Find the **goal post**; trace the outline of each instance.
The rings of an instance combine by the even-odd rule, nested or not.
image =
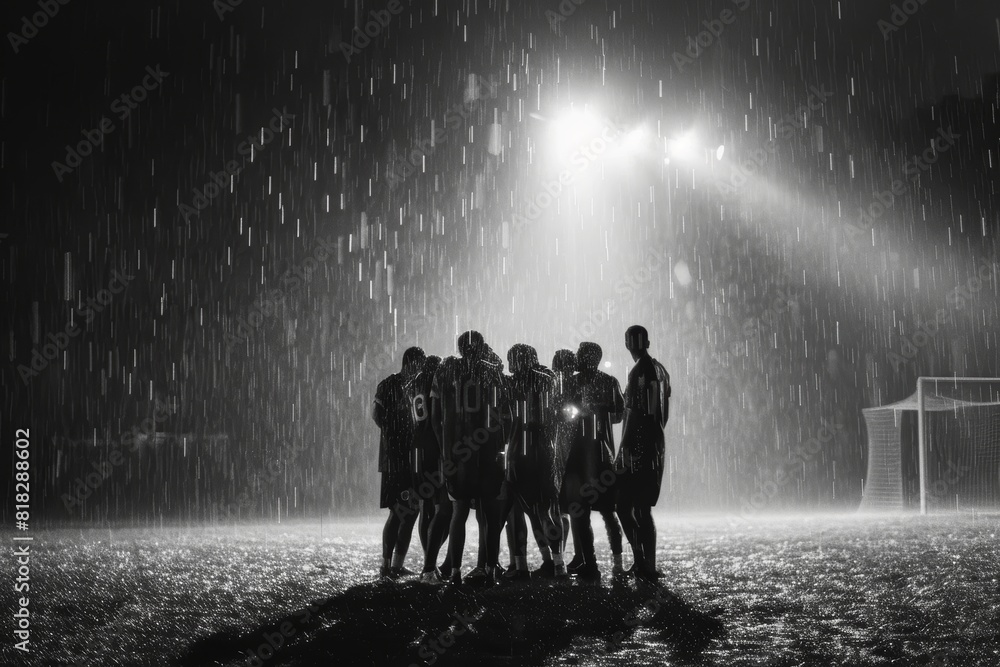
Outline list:
[[[918,485],[920,514],[927,514],[933,501],[939,506],[1000,506],[1000,377],[919,377],[914,394],[900,401],[863,410],[868,433],[868,471],[863,486],[861,510],[902,510],[906,508],[906,490],[915,480]],[[916,435],[912,437],[912,420],[915,415]],[[911,437],[902,437],[907,430]]]

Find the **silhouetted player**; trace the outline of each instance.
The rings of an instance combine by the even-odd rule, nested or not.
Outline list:
[[[485,586],[489,577],[487,555],[490,551],[488,544],[488,535],[486,530],[479,530],[479,546],[476,567],[463,576],[463,582],[471,586]],[[503,362],[499,355],[493,350],[488,343],[484,343],[484,351],[481,357],[485,363],[496,368],[503,384],[502,396],[508,394]],[[476,501],[473,504],[477,524],[481,527],[486,525],[486,517],[484,513],[484,503]],[[443,565],[441,577],[445,578],[445,565]]]
[[[404,352],[401,373],[392,374],[379,383],[372,406],[372,418],[381,430],[379,457],[379,470],[381,474],[380,507],[390,509],[389,516],[383,530],[383,561],[380,571],[381,577],[396,578],[402,574],[410,574],[403,567],[416,517],[412,495],[412,473],[410,458],[413,425],[410,405],[404,386],[417,375],[425,359],[424,351],[418,347],[411,347]]]
[[[563,554],[562,526],[558,500],[562,477],[556,462],[555,439],[555,417],[552,407],[555,374],[538,363],[537,353],[533,347],[523,344],[517,344],[511,348],[508,357],[512,374],[509,380],[513,422],[505,457],[507,468],[506,500],[508,509],[516,503],[529,519],[544,562],[538,576],[566,576]],[[517,572],[527,574],[526,560],[517,554],[515,563]],[[513,574],[512,578],[523,578],[523,575]]]
[[[420,506],[420,515],[418,531],[425,558],[431,544],[436,544],[435,555],[446,538],[451,517],[451,502],[448,497],[441,465],[441,450],[431,422],[431,393],[434,376],[441,362],[441,357],[431,355],[426,358],[420,372],[405,387],[410,403],[413,426],[411,464],[413,472],[413,489]],[[434,567],[429,571],[434,575]]]
[[[432,423],[441,445],[443,470],[449,494],[454,501],[449,538],[449,564],[453,568],[452,583],[461,583],[461,566],[465,542],[465,525],[473,504],[481,504],[483,509],[480,530],[490,536],[495,532],[497,548],[503,525],[498,497],[503,479],[502,453],[505,440],[505,427],[509,429],[509,409],[499,368],[486,359],[486,345],[480,332],[468,331],[457,339],[460,358],[450,357],[443,361],[435,376],[432,391]],[[499,556],[491,551],[486,556],[487,569],[491,571]],[[429,549],[425,569],[436,557]]]
[[[624,409],[624,399],[617,379],[597,369],[604,353],[598,344],[591,342],[582,342],[577,353],[577,373],[575,378],[579,399],[579,425],[567,466],[565,484],[567,488],[565,497],[570,503],[570,517],[576,555],[570,571],[580,579],[593,580],[600,579],[601,575],[596,561],[593,530],[591,524],[591,509],[600,512],[604,520],[614,560],[614,574],[622,574],[622,530],[615,515],[615,480],[614,466],[615,450],[612,424],[621,422]]]
[[[618,514],[635,556],[634,571],[637,578],[654,579],[658,576],[655,567],[656,532],[651,510],[659,499],[665,458],[664,429],[668,419],[671,390],[669,376],[663,366],[648,354],[649,338],[645,328],[635,325],[626,330],[626,346],[636,363],[630,371],[625,396],[625,410],[621,448],[616,461],[618,496]]]
[[[566,543],[570,534],[569,504],[566,499],[565,476],[572,445],[576,435],[579,397],[577,391],[574,375],[577,363],[575,353],[567,349],[559,349],[553,356],[552,369],[555,375],[553,405],[555,434],[554,438],[556,457],[557,474],[562,482],[560,486],[560,506],[563,537],[563,551],[566,552]]]

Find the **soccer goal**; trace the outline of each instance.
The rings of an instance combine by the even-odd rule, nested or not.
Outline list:
[[[920,377],[914,394],[898,402],[863,410],[868,434],[868,464],[860,509],[864,511],[894,511],[918,506],[922,515],[930,509],[1000,509],[1000,378]]]

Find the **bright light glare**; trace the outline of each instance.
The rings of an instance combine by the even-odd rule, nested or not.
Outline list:
[[[724,145],[720,145],[716,151],[716,159],[721,161],[723,158],[725,150],[725,146]]]
[[[605,368],[610,368],[612,365],[613,364],[609,361],[605,361],[604,364]]]
[[[631,153],[640,153],[644,148],[650,144],[650,138],[645,128],[640,126],[629,131],[626,135],[623,142],[624,148]]]
[[[571,152],[589,143],[594,137],[599,135],[603,128],[598,116],[586,109],[573,109],[553,120],[551,129],[554,148],[558,153]]]
[[[672,140],[668,144],[668,150],[670,157],[681,160],[689,160],[697,157],[698,147],[697,136],[693,130],[687,132]]]

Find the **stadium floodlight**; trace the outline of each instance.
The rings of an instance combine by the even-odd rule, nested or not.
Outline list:
[[[920,514],[926,514],[931,505],[959,504],[997,506],[1000,502],[1000,378],[940,377],[919,377],[914,395],[891,404],[863,409],[868,433],[868,469],[862,493],[861,510],[904,510],[904,462],[912,458],[902,444],[903,416],[915,412],[917,425],[916,463],[920,497]]]
[[[551,120],[551,129],[552,147],[556,154],[559,155],[571,153],[581,145],[585,144],[595,137],[600,135],[605,126],[601,121],[599,115],[588,108],[572,108]]]
[[[622,142],[623,148],[630,153],[637,153],[642,151],[650,145],[651,139],[649,133],[645,127],[640,126],[632,129],[626,133]]]
[[[699,152],[699,145],[696,132],[693,130],[689,130],[668,142],[668,155],[670,158],[684,161],[691,160],[697,157]]]
[[[716,150],[715,155],[716,159],[720,161],[723,159],[725,151],[725,145],[720,145]]]

